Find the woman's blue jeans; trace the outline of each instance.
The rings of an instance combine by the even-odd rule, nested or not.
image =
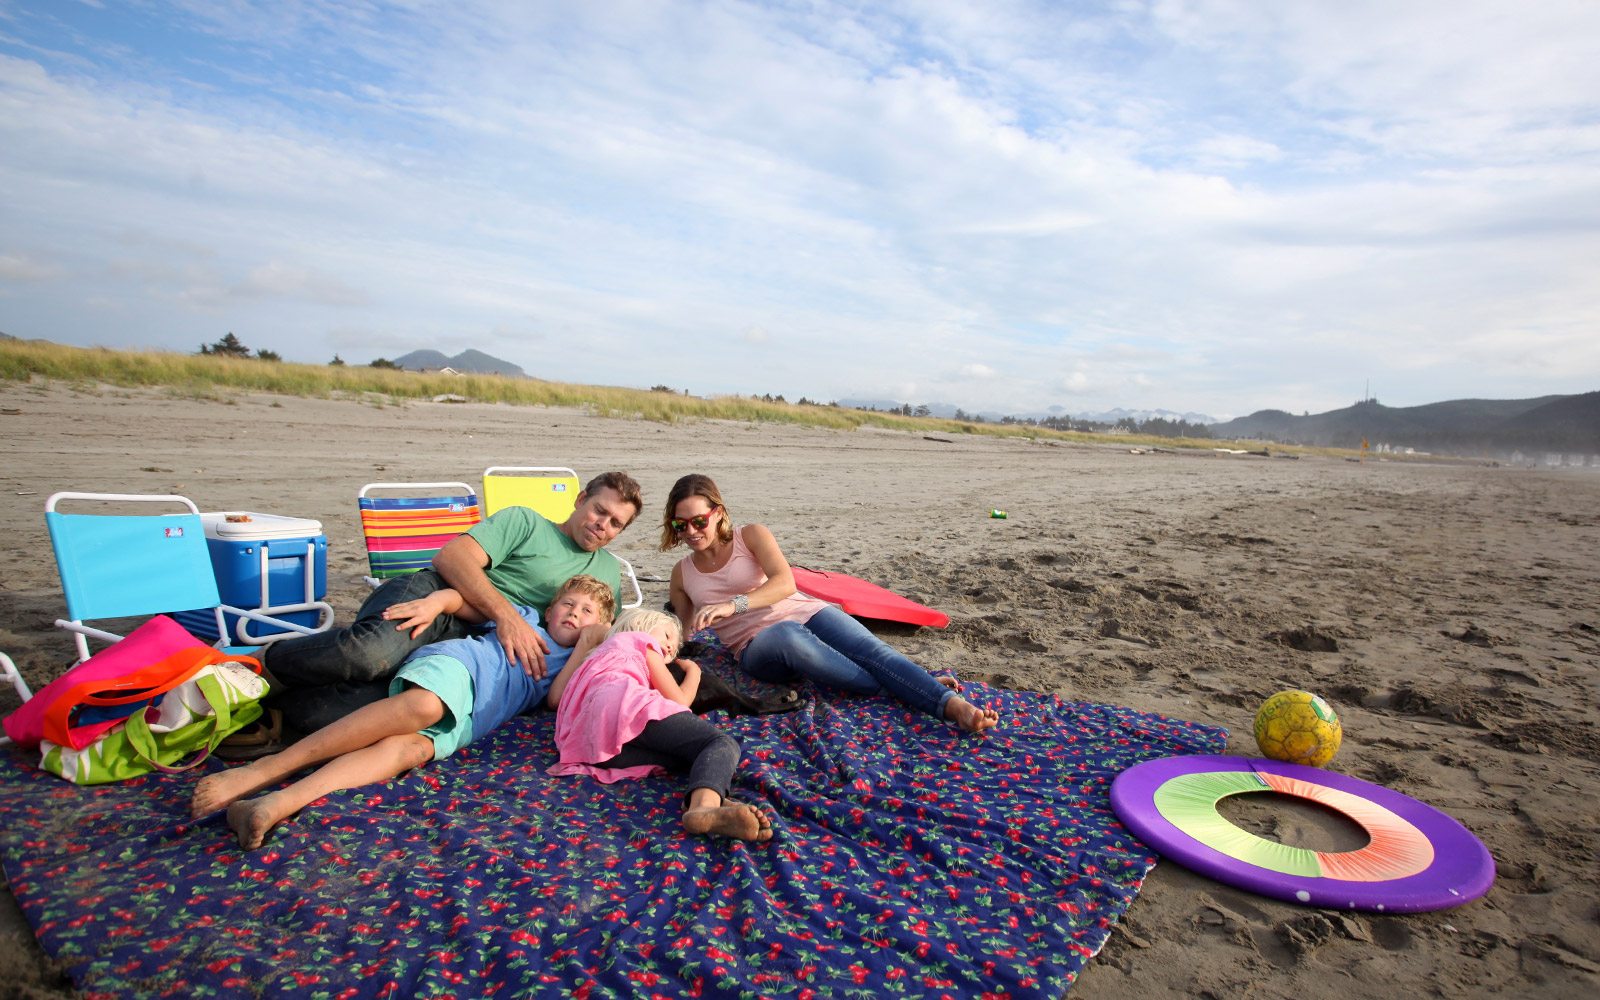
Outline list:
[[[885,692],[919,711],[943,719],[946,702],[955,694],[920,666],[876,637],[862,623],[831,605],[803,623],[787,621],[768,626],[746,645],[739,660],[743,671],[760,680],[782,684],[802,677],[828,689],[863,695]]]

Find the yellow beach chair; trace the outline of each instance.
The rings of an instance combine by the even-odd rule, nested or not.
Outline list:
[[[491,466],[483,472],[483,498],[486,517],[508,506],[524,506],[532,509],[554,523],[561,524],[573,513],[581,486],[576,470],[564,467],[535,467]],[[618,556],[625,579],[631,587],[635,599],[622,604],[623,609],[643,606],[643,597],[634,569],[628,561]]]
[[[563,467],[528,467],[494,466],[483,470],[484,515],[488,516],[508,506],[522,506],[530,508],[557,524],[564,522],[574,509],[581,486],[577,471]]]

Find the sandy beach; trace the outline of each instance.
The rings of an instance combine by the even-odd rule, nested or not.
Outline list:
[[[1600,476],[1580,470],[1534,471],[1480,465],[1178,453],[864,430],[851,432],[714,422],[668,425],[592,417],[577,411],[483,405],[310,400],[254,395],[215,401],[142,390],[37,383],[0,385],[0,538],[8,571],[0,585],[0,646],[38,688],[71,658],[71,640],[50,624],[65,611],[41,512],[55,490],[187,494],[205,510],[243,510],[319,519],[328,540],[328,598],[345,622],[366,592],[355,492],[367,481],[475,479],[488,464],[573,465],[582,475],[623,468],[642,483],[648,508],[613,548],[638,569],[649,605],[660,604],[675,554],[656,550],[661,502],[677,475],[705,471],[720,483],[735,520],[767,523],[794,564],[857,574],[950,613],[948,630],[882,627],[879,633],[925,665],[989,684],[1116,704],[1229,727],[1229,753],[1254,755],[1250,721],[1263,698],[1288,686],[1319,692],[1340,712],[1346,741],[1331,768],[1420,798],[1464,822],[1493,852],[1499,879],[1485,898],[1449,911],[1385,917],[1297,907],[1224,886],[1164,862],[1071,994],[1091,998],[1433,996],[1571,997],[1600,982],[1600,844],[1594,817],[1600,794]],[[1346,821],[1266,795],[1228,802],[1224,814],[1261,835],[1316,849],[1351,849],[1362,841]],[[70,997],[13,909],[0,926],[0,975],[17,996]]]

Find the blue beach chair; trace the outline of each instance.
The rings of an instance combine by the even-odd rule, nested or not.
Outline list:
[[[90,657],[89,637],[111,644],[122,636],[85,623],[198,610],[215,614],[217,646],[248,654],[253,646],[293,634],[313,634],[332,625],[334,610],[326,602],[312,601],[291,610],[317,610],[319,625],[314,628],[254,611],[222,604],[198,507],[184,496],[58,492],[47,499],[46,520],[67,606],[68,619],[57,619],[55,625],[73,633],[80,662]],[[95,513],[65,512],[56,508],[65,501],[117,506],[118,510],[154,504],[182,505],[184,513],[107,513],[104,505]],[[277,631],[247,638],[248,646],[228,646],[226,614],[268,625]]]

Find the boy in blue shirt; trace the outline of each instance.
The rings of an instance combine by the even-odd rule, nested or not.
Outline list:
[[[491,628],[482,634],[437,642],[418,648],[397,670],[387,698],[365,706],[276,753],[226,771],[207,775],[197,784],[190,805],[195,819],[226,807],[228,822],[243,849],[257,849],[274,826],[329,792],[388,780],[433,759],[442,759],[524,711],[544,702],[553,679],[588,625],[609,625],[614,611],[614,589],[594,577],[579,574],[563,583],[549,604],[542,630],[533,607],[518,606],[519,614],[548,641],[547,674],[541,678],[512,663]],[[396,628],[420,633],[438,614],[453,614],[467,622],[477,613],[452,589],[443,589],[386,610],[385,618],[398,621]],[[300,770],[320,763],[322,767],[281,789],[249,800],[244,797],[283,781]]]

